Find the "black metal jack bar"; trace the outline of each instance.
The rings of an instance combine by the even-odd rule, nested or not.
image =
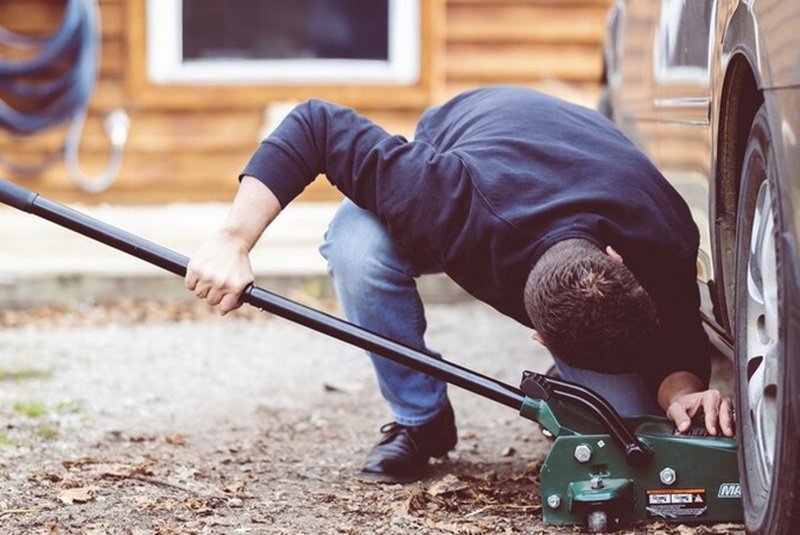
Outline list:
[[[517,410],[522,407],[525,396],[519,389],[455,364],[416,350],[336,317],[305,306],[253,285],[249,285],[243,293],[242,300],[253,306],[360,348],[373,352],[391,360],[410,367]],[[185,256],[60,204],[47,199],[19,185],[0,178],[0,202],[37,216],[131,255],[182,277],[186,274],[189,259]]]

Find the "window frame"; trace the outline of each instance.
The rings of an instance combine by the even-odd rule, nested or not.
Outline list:
[[[185,60],[182,53],[183,28],[182,23],[183,0],[146,0],[147,12],[147,74],[150,81],[156,84],[176,83],[233,85],[256,84],[320,85],[349,83],[404,85],[415,83],[419,75],[419,0],[388,0],[389,10],[389,58],[385,61],[375,60],[321,59],[231,59],[223,61],[205,59]]]
[[[127,4],[128,31],[126,73],[126,90],[130,100],[142,105],[170,108],[188,109],[221,107],[238,108],[267,104],[274,101],[301,100],[312,97],[325,99],[352,106],[378,106],[386,108],[424,107],[432,103],[436,90],[436,50],[442,42],[441,28],[444,20],[444,3],[440,0],[417,0],[418,30],[417,45],[412,47],[416,56],[414,76],[409,76],[407,67],[391,81],[349,77],[344,83],[329,80],[320,82],[282,80],[270,83],[264,80],[246,80],[233,78],[221,81],[197,81],[194,74],[186,78],[165,78],[154,80],[150,77],[148,33],[148,5],[152,0],[130,0]],[[160,9],[165,0],[154,0]],[[174,5],[181,0],[167,0]],[[403,3],[409,0],[396,0]]]

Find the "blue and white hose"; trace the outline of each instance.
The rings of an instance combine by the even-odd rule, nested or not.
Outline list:
[[[70,121],[63,149],[65,162],[75,184],[84,191],[101,192],[110,186],[120,168],[122,151],[127,140],[130,121],[123,110],[113,110],[106,118],[106,130],[111,146],[111,153],[106,170],[98,176],[89,178],[82,173],[78,164],[79,144],[88,109],[88,103],[96,82],[100,53],[100,33],[99,10],[95,0],[67,0],[61,23],[52,34],[42,37],[31,37],[15,34],[0,26],[0,43],[9,48],[37,50],[34,56],[20,60],[12,60],[0,57],[0,87],[3,93],[18,101],[36,100],[45,103],[37,109],[23,112],[11,106],[0,98],[0,127],[17,136],[30,136]],[[6,166],[19,173],[38,174],[61,158],[54,155],[35,165],[15,164],[3,159]]]

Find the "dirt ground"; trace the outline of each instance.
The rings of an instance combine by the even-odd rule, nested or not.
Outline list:
[[[447,460],[435,462],[427,479],[406,486],[367,484],[353,478],[383,423],[391,420],[375,388],[371,368],[361,351],[269,315],[246,310],[219,319],[201,304],[166,304],[123,302],[103,306],[84,304],[70,310],[39,309],[25,312],[0,312],[0,534],[124,534],[128,535],[241,534],[494,534],[575,533],[581,530],[543,525],[537,471],[550,446],[534,424],[517,416],[514,411],[454,387],[450,389],[459,428],[459,445]],[[545,371],[550,359],[531,343],[529,332],[479,304],[462,304],[429,307],[429,343],[454,361],[514,385],[523,369]],[[738,525],[686,527],[653,522],[619,533],[742,533]]]

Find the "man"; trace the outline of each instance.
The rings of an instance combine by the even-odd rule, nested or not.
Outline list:
[[[423,274],[443,271],[467,291],[509,317],[536,329],[534,337],[549,348],[565,378],[579,382],[603,395],[624,415],[664,410],[682,432],[689,428],[692,418],[703,413],[709,433],[733,436],[732,403],[707,386],[709,367],[708,341],[701,327],[695,274],[698,234],[686,204],[646,158],[612,124],[596,112],[526,89],[496,86],[465,93],[422,115],[413,142],[390,134],[350,109],[315,100],[300,104],[258,148],[241,175],[240,188],[225,223],[189,263],[186,286],[225,314],[240,306],[240,293],[254,279],[247,255],[268,224],[321,172],[347,197],[329,227],[322,249],[346,316],[352,322],[423,351],[436,354],[424,345],[425,315],[414,281]],[[361,475],[384,481],[411,481],[422,476],[430,457],[443,456],[458,442],[454,418],[444,382],[371,354],[382,393],[396,420],[382,428],[383,437],[369,454]]]

